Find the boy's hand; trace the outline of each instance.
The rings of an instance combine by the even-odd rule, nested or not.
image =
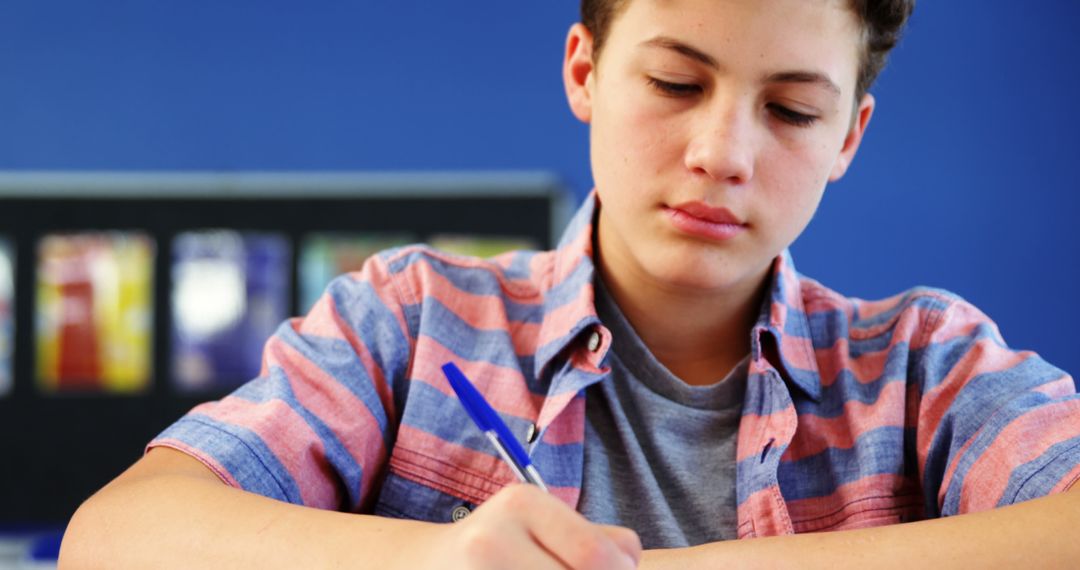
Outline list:
[[[425,554],[432,567],[454,567],[484,569],[519,568],[625,569],[636,568],[643,552],[636,532],[626,528],[593,524],[556,498],[531,485],[518,484],[504,488],[462,521],[448,525],[439,525],[433,547]]]

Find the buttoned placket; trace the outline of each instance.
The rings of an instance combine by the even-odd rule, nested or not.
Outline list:
[[[607,371],[602,364],[610,347],[610,334],[597,320],[579,333],[572,352],[565,353],[568,361],[561,361],[551,385],[559,387],[550,392],[543,405],[537,420],[527,428],[525,438],[531,455],[544,443],[545,433],[555,432],[557,439],[564,441],[583,440],[585,427],[584,418],[584,394],[587,387],[604,379]],[[583,445],[556,445],[546,448],[544,456],[547,463],[535,465],[543,476],[548,469],[562,472],[566,494],[563,498],[572,506],[576,506],[583,470]],[[569,407],[572,411],[566,414]]]
[[[793,527],[785,500],[781,493],[779,482],[780,459],[793,440],[797,425],[797,416],[793,404],[792,396],[787,384],[774,367],[768,364],[763,371],[765,395],[770,409],[780,411],[770,414],[765,427],[755,439],[758,452],[753,467],[757,474],[768,482],[767,492],[771,495],[772,500],[756,503],[762,507],[758,510],[752,505],[751,516],[756,535],[779,534],[793,534]]]

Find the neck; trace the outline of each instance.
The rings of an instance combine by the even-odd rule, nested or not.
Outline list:
[[[611,271],[603,256],[598,254],[598,266],[607,289],[628,321],[655,357],[676,376],[691,385],[709,385],[722,379],[750,352],[750,331],[756,321],[768,281],[768,271],[754,282],[714,291],[667,286],[639,276],[627,275]]]

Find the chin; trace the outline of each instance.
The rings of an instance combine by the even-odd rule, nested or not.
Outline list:
[[[673,256],[653,265],[653,276],[660,282],[670,287],[693,290],[718,292],[732,288],[741,281],[744,276],[733,264],[720,262],[713,260],[682,260]]]

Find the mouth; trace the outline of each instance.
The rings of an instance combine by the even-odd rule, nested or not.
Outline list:
[[[748,225],[728,209],[712,207],[702,202],[685,202],[674,206],[665,206],[664,211],[676,229],[684,233],[714,241],[724,241],[729,240],[739,235],[747,229]]]

